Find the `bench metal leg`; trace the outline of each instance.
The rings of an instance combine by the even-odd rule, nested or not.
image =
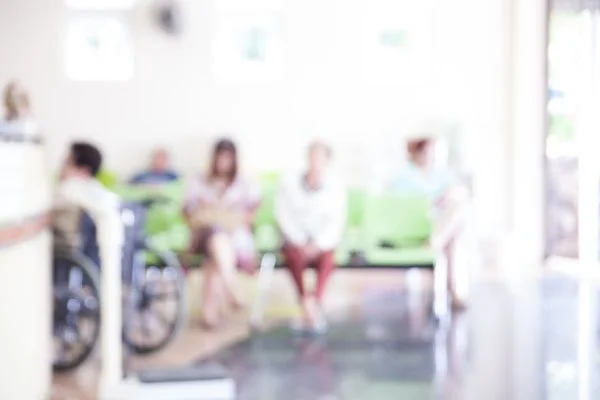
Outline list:
[[[257,288],[257,292],[253,301],[250,317],[250,324],[254,327],[258,327],[261,325],[264,311],[269,290],[273,276],[276,263],[276,256],[272,253],[265,253],[261,259],[258,279]]]
[[[436,330],[434,340],[435,378],[434,377],[436,395],[435,399],[443,399],[446,392],[446,384],[449,372],[449,364],[448,337],[450,325],[443,322]]]
[[[444,255],[440,254],[437,259],[434,267],[433,276],[434,295],[433,304],[433,308],[434,314],[440,324],[446,323],[450,313],[449,306],[448,273],[448,266],[447,261]]]

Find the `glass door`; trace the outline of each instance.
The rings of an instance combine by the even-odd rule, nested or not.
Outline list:
[[[598,96],[596,80],[597,36],[598,14],[592,6],[593,2],[554,0],[551,4],[549,29],[550,29],[548,54],[549,70],[549,129],[546,146],[547,169],[547,252],[550,257],[566,258],[596,262],[598,258],[598,223],[600,202],[598,198],[600,177],[598,162],[600,158],[597,124]]]

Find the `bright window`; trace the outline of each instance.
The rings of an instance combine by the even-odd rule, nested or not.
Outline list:
[[[78,81],[125,81],[131,79],[134,73],[134,62],[133,51],[128,23],[128,14],[134,5],[135,0],[64,0],[68,11],[68,18],[64,45],[65,67],[68,78]]]
[[[131,42],[126,24],[119,18],[112,16],[73,16],[69,21],[66,35],[65,51],[66,73],[69,78],[78,81],[122,81],[132,79],[134,72],[134,66]]]
[[[213,75],[217,81],[227,83],[273,82],[281,79],[283,71],[283,19],[279,0],[240,1],[236,0],[215,0],[215,14],[213,30],[211,38],[211,63]]]
[[[432,45],[431,40],[430,12],[427,3],[415,2],[400,2],[392,0],[372,0],[365,3],[363,40],[365,48],[362,58],[365,65],[365,73],[368,81],[386,84],[392,83],[409,84],[426,81],[429,74],[429,70]]]
[[[88,10],[125,10],[132,9],[135,3],[135,0],[65,0],[66,6],[71,9]]]

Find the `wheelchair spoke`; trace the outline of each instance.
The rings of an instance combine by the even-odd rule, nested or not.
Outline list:
[[[146,291],[146,295],[150,300],[151,302],[158,301],[163,301],[171,299],[176,299],[180,296],[176,288],[170,289],[172,288],[165,288],[163,289],[157,288],[157,290],[150,290],[147,287]]]
[[[149,323],[149,318],[147,318],[147,314],[148,314],[146,310],[144,310],[144,312],[140,315],[141,321],[141,325],[142,335],[144,339],[151,339],[152,335],[152,334]]]
[[[55,355],[55,361],[66,362],[70,362],[84,352],[93,347],[94,341],[93,335],[82,335],[80,326],[69,326],[64,324],[58,332],[54,335],[58,345],[58,354]]]
[[[155,320],[161,324],[161,326],[165,327],[170,329],[174,324],[174,321],[170,321],[165,315],[156,310],[149,309],[146,314],[153,316]]]
[[[67,371],[76,367],[85,361],[93,350],[99,334],[100,322],[99,283],[96,275],[97,265],[83,255],[78,253],[56,255],[53,264],[53,308],[53,339],[54,343],[53,360],[53,367],[55,371]]]
[[[55,355],[55,359],[58,361],[63,361],[67,360],[67,356],[69,351],[71,347],[70,343],[65,340],[62,337],[57,339],[58,341],[58,354]]]
[[[178,296],[178,294],[174,292],[163,292],[152,296],[152,298],[158,301],[165,301],[173,298],[177,298]]]
[[[138,300],[132,303],[132,319],[124,331],[124,338],[137,354],[148,354],[161,348],[170,342],[181,324],[185,314],[183,272],[176,257],[168,252],[164,252],[152,248],[151,244],[146,244],[143,251],[147,254],[153,254],[158,261],[145,264],[143,272],[137,274],[141,279],[132,279],[132,285],[139,295]]]

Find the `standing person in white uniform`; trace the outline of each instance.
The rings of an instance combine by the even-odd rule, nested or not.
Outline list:
[[[321,304],[326,284],[335,268],[334,253],[342,238],[346,221],[346,197],[343,185],[331,174],[329,167],[331,156],[331,148],[322,142],[316,141],[309,146],[307,170],[300,174],[292,176],[284,180],[276,198],[275,215],[284,239],[283,254],[297,289],[303,312],[303,320],[300,328],[320,332],[326,328]],[[309,292],[304,288],[303,273],[309,264],[314,264],[317,271],[317,284],[314,292]]]

